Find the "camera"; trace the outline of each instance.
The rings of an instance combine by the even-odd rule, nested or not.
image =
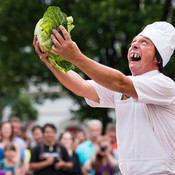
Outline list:
[[[100,145],[100,149],[102,152],[106,151],[107,147],[108,146],[104,146]]]

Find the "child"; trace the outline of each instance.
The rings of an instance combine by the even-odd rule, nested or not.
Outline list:
[[[16,156],[17,153],[16,150],[15,146],[13,142],[8,142],[10,143],[7,143],[4,149],[4,153],[5,157],[1,162],[0,160],[0,169],[6,172],[7,175],[20,175],[20,164],[17,159]]]

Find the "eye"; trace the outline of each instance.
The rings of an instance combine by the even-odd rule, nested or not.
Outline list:
[[[146,45],[147,43],[148,42],[144,40],[144,41],[141,42]]]

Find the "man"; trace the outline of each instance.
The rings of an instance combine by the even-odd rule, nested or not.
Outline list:
[[[74,64],[90,77],[93,81],[86,81],[74,72],[70,70],[66,76],[51,65],[47,59],[48,53],[42,53],[39,48],[39,44],[35,36],[34,46],[41,59],[54,74],[63,85],[79,96],[85,97],[88,104],[94,107],[107,107],[116,109],[117,125],[117,138],[119,158],[119,164],[122,174],[127,175],[137,175],[144,174],[148,175],[159,174],[175,174],[175,93],[175,84],[171,79],[160,73],[162,69],[168,62],[175,49],[175,28],[170,24],[166,22],[156,22],[149,25],[139,34],[134,38],[128,51],[128,61],[132,76],[126,76],[119,71],[100,64],[84,56],[69,36],[66,30],[61,25],[59,29],[63,32],[64,40],[55,29],[51,37],[54,44],[51,49],[60,55],[66,60]]]
[[[25,142],[21,137],[21,131],[22,127],[21,120],[17,117],[14,116],[10,118],[10,122],[12,126],[13,130],[14,138],[14,142],[16,142],[19,146],[20,151],[20,155],[22,163],[22,166],[25,159],[25,154],[26,146]],[[24,171],[25,171],[23,166],[22,169]]]
[[[96,147],[98,144],[98,140],[102,133],[102,125],[101,121],[97,120],[93,119],[95,120],[90,120],[88,123],[88,132],[89,140],[86,141],[82,143],[77,147],[76,152],[77,153],[81,164],[84,165],[86,161],[90,159],[93,155],[95,152]],[[92,173],[93,175],[93,172]]]
[[[41,143],[43,139],[42,127],[38,125],[36,125],[32,128],[32,132],[33,140],[32,147],[36,146],[36,145]]]
[[[33,149],[31,154],[30,169],[34,171],[34,175],[47,175],[49,174],[54,175],[64,175],[65,173],[65,171],[63,170],[71,169],[73,165],[72,162],[71,163],[66,149],[58,143],[57,143],[55,139],[56,135],[56,127],[52,124],[51,124],[48,123],[44,125],[43,130],[43,143],[40,143],[40,145],[38,145]]]

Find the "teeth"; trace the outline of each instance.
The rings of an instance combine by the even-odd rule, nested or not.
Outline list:
[[[134,53],[131,53],[130,57],[133,57]]]
[[[130,57],[139,58],[139,55],[135,53],[131,53]]]

